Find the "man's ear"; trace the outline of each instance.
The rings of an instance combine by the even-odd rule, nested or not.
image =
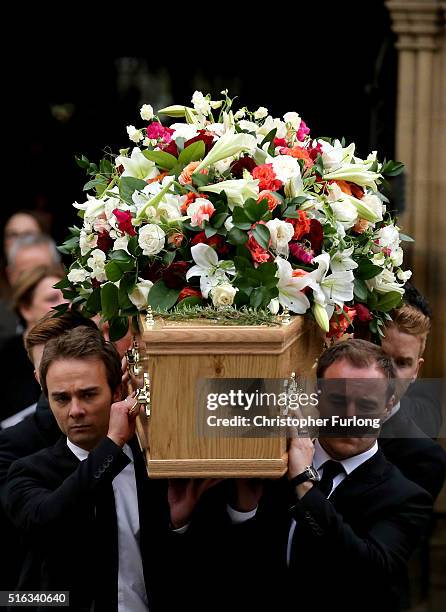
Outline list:
[[[392,394],[388,400],[386,404],[385,409],[386,413],[389,414],[395,405],[396,401],[396,397],[395,394]]]
[[[420,369],[424,363],[424,358],[420,357],[418,360],[416,372],[412,379],[412,383],[413,382],[417,379]]]

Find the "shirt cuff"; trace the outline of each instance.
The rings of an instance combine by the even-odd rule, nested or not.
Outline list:
[[[227,504],[226,508],[229,516],[233,524],[240,524],[247,521],[255,516],[258,508],[257,505],[252,511],[242,512],[238,511],[233,508],[228,504]]]
[[[179,528],[175,529],[172,528],[171,531],[178,534],[182,534],[186,532],[188,529],[190,525],[190,523],[188,523],[183,526]]]

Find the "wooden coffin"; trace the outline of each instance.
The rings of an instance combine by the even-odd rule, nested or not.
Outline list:
[[[168,322],[156,318],[154,325],[148,327],[142,315],[140,321],[141,334],[147,350],[144,366],[149,375],[151,389],[150,416],[140,418],[137,429],[141,445],[145,451],[149,478],[279,477],[286,472],[286,440],[284,436],[253,438],[241,437],[202,437],[196,433],[196,384],[198,379],[235,378],[287,379],[293,371],[298,375],[314,376],[313,366],[322,348],[322,339],[317,327],[302,316],[294,316],[289,325],[272,326],[220,326],[206,321]]]

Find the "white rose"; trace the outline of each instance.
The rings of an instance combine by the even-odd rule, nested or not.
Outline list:
[[[79,241],[80,251],[81,249],[81,255],[84,256],[92,249],[94,249],[97,245],[97,240],[98,238],[96,234],[88,234],[83,230],[81,230]]]
[[[390,259],[395,267],[398,267],[402,265],[403,261],[403,249],[400,247],[395,248],[397,249],[392,250],[390,255]]]
[[[126,127],[129,138],[134,142],[137,143],[144,138],[140,130],[138,130],[132,125],[130,125]]]
[[[133,290],[129,295],[130,301],[140,310],[146,309],[148,304],[148,295],[153,284],[150,280],[139,278],[140,283],[139,281]]]
[[[88,279],[90,276],[89,272],[82,268],[74,268],[68,273],[67,277],[70,282],[71,283],[75,284],[77,283],[81,283]]]
[[[389,248],[392,250],[398,248],[400,242],[398,229],[393,225],[387,225],[379,230],[378,234],[378,242],[381,247],[385,248]]]
[[[229,232],[234,226],[233,222],[233,218],[232,216],[228,216],[224,224],[225,229]]]
[[[152,120],[154,115],[152,106],[148,104],[145,104],[141,107],[140,112],[141,117],[144,121],[148,121]]]
[[[291,179],[301,176],[299,163],[298,163],[297,159],[288,155],[279,155],[279,156],[272,158],[271,157],[267,158],[266,163],[271,163],[274,171],[277,178],[284,183],[286,183]]]
[[[287,112],[283,117],[286,123],[291,125],[292,128],[296,131],[298,131],[299,127],[300,127],[301,119],[298,113],[296,112]]]
[[[211,289],[211,295],[214,307],[231,306],[233,303],[236,292],[239,290],[228,283],[223,283]]]
[[[270,232],[272,249],[276,251],[277,254],[287,257],[289,252],[288,244],[294,235],[294,229],[293,225],[289,223],[276,218],[267,222],[266,225]]]
[[[254,113],[254,118],[257,120],[263,119],[263,118],[267,117],[268,113],[268,109],[264,107],[259,107]]]
[[[412,271],[409,270],[405,271],[404,271],[400,269],[397,273],[397,278],[403,282],[406,283],[406,281],[410,279],[412,275]]]
[[[121,236],[123,237],[119,237],[114,241],[113,248],[114,251],[119,250],[124,250],[128,252],[128,243],[129,239],[128,236]]]
[[[198,135],[198,131],[196,126],[193,124],[177,123],[170,126],[174,131],[172,135],[172,139],[175,140],[182,138],[186,141],[193,138]]]
[[[154,255],[160,252],[164,246],[165,238],[165,233],[157,224],[146,224],[139,230],[138,243],[143,250],[143,255]]]
[[[106,280],[105,267],[105,261],[106,257],[104,252],[100,249],[96,249],[92,251],[90,256],[87,261],[87,265],[92,269],[92,277],[96,278],[100,282]]]
[[[256,123],[246,120],[240,120],[239,125],[240,129],[245,130],[249,132],[252,132],[256,133],[258,129],[258,127]]]
[[[356,222],[358,217],[358,213],[356,207],[346,198],[339,201],[331,203],[330,206],[334,215],[335,219],[346,229],[352,227]]]

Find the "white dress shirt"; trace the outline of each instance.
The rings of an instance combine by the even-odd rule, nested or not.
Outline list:
[[[329,498],[342,481],[358,467],[373,456],[378,450],[378,444],[376,440],[372,447],[362,453],[340,461],[344,469],[343,471],[334,477],[331,492],[326,496]],[[333,459],[323,448],[317,439],[315,442],[315,451],[313,459],[313,466],[322,478],[323,473],[323,464],[327,461]],[[296,526],[296,521],[292,519],[288,538],[287,555],[287,564],[289,565],[293,537]]]
[[[131,461],[113,480],[112,484],[114,492],[117,520],[118,542],[118,612],[148,612],[148,602],[144,578],[142,561],[139,542],[140,534],[140,529],[137,492],[132,450],[126,443],[122,449]],[[67,446],[80,461],[86,460],[89,452],[75,445],[67,439]]]

